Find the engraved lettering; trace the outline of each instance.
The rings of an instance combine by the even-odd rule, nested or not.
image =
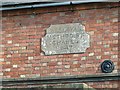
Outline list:
[[[79,23],[75,23],[73,24],[67,24],[53,25],[49,27],[51,28],[48,28],[47,33],[43,39],[42,37],[42,49],[45,53],[47,55],[61,54],[74,53],[78,53],[85,52],[85,51],[89,46],[89,35],[84,31],[84,27],[80,24]]]

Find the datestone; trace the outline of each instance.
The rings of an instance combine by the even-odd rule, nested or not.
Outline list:
[[[79,53],[81,53],[85,52],[88,47],[90,47],[89,42],[90,44],[90,37],[85,31],[85,27],[79,23],[72,23],[68,24],[64,24],[52,25],[46,30],[46,34],[45,37],[42,38],[41,45],[42,50],[45,52],[45,55],[49,55],[62,54]]]

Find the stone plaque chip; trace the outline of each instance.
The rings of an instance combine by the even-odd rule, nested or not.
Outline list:
[[[89,44],[90,40],[89,42],[90,37],[85,31],[85,27],[79,23],[71,23],[69,24],[64,24],[52,25],[46,30],[46,34],[45,37],[42,38],[41,45],[42,50],[45,52],[45,55],[49,55],[62,54],[79,53],[81,53],[85,52],[88,47],[90,46]]]

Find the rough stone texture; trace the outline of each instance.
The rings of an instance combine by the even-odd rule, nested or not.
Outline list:
[[[43,51],[45,52],[45,55],[63,54],[76,53],[81,53],[85,52],[88,47],[91,45],[89,45],[90,39],[89,41],[90,37],[85,31],[85,27],[83,26],[79,23],[72,23],[70,24],[66,24],[52,25],[46,30],[46,34],[44,38],[42,38],[41,46]]]
[[[41,88],[46,89],[44,88],[48,89],[46,88],[50,89],[54,88],[58,89],[59,88],[65,88],[65,89],[69,88],[67,89],[71,88],[75,89],[86,90],[86,89],[91,90],[97,90],[89,86],[84,83],[71,83],[69,84],[62,84],[50,85],[46,85],[39,88]]]

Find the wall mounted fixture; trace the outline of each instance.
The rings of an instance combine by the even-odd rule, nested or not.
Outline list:
[[[114,63],[110,60],[104,60],[106,61],[102,62],[101,67],[102,72],[105,73],[111,73],[114,69]]]

